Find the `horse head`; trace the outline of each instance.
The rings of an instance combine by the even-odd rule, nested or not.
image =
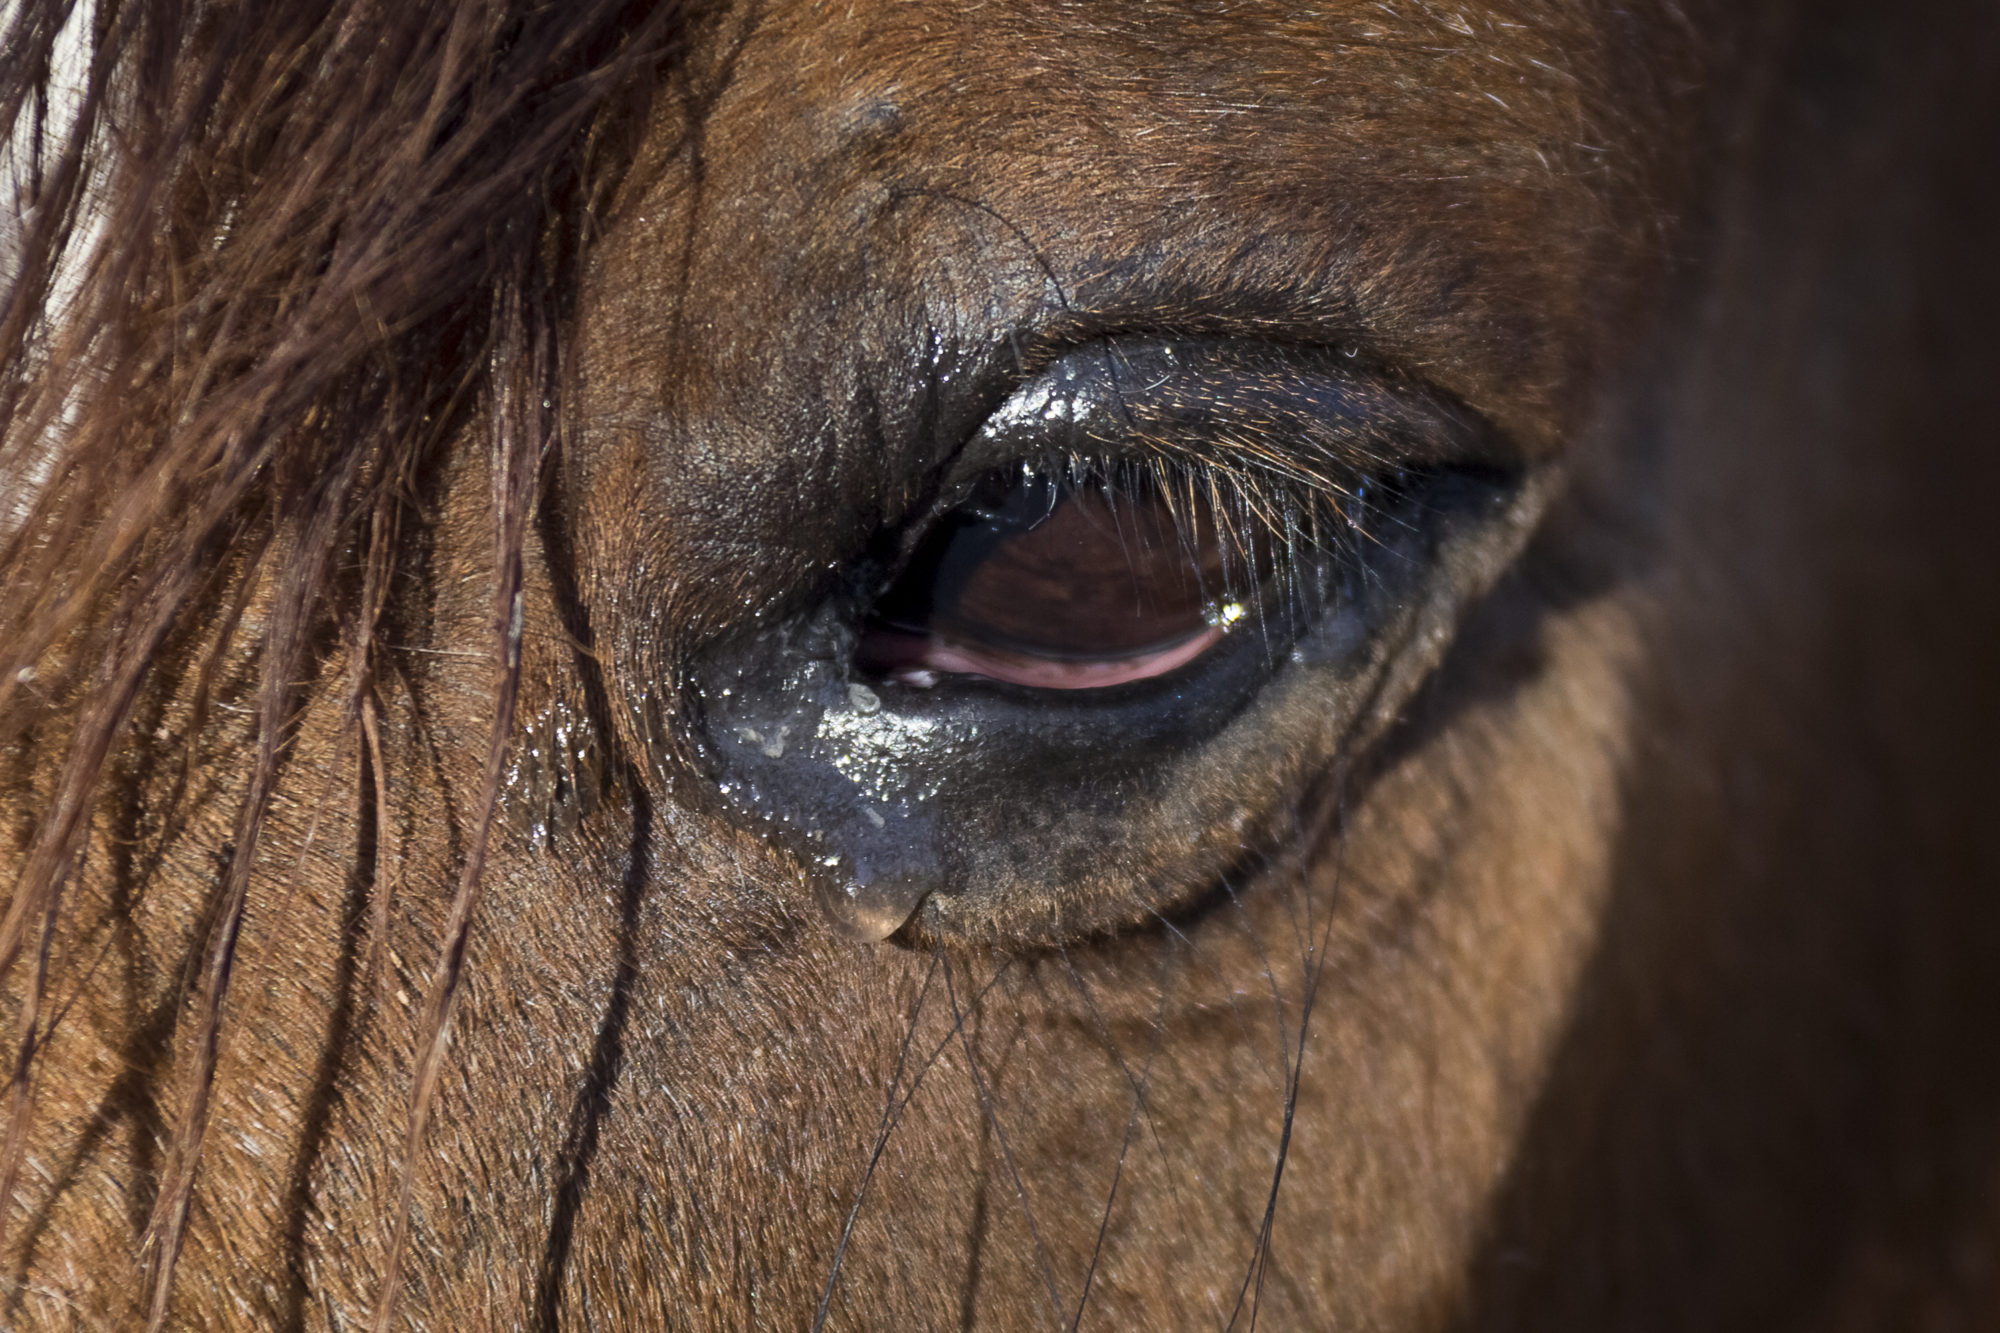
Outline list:
[[[5,63],[18,167],[1,518],[0,795],[16,882],[0,944],[18,1030],[1,1194],[9,1322],[36,1327],[1516,1327],[1862,1325],[1923,1301],[1979,1309],[1999,1080],[1975,1055],[1997,917],[1982,893],[1977,767],[1978,495],[1986,198],[1952,123],[2000,124],[1978,72],[1996,26],[1967,15],[1956,47],[1848,4],[1807,13],[1517,0],[1469,5],[753,5],[69,6],[22,1]]]

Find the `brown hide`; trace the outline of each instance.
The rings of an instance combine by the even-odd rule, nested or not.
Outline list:
[[[22,1162],[5,1234],[8,1326],[359,1327],[382,1315],[393,1253],[399,1328],[591,1328],[1958,1329],[2000,1324],[2000,1065],[1993,1053],[1992,633],[1993,187],[2000,21],[1969,6],[1890,16],[1841,2],[1726,14],[1560,0],[1375,6],[785,3],[690,13],[652,96],[571,149],[616,159],[559,282],[553,437],[531,471],[496,476],[489,435],[514,387],[477,356],[464,403],[413,475],[366,706],[352,712],[338,616],[313,632],[234,942],[183,1244],[158,1228],[200,1073],[202,968],[223,928],[269,662],[247,647],[286,613],[282,569],[225,540],[177,619],[108,765],[54,933]],[[1135,776],[1116,836],[1057,812],[1024,834],[1045,790],[1004,766],[954,834],[1006,871],[985,896],[938,892],[892,940],[862,945],[829,928],[802,857],[720,795],[703,726],[707,657],[808,606],[882,534],[916,526],[1003,382],[1080,344],[1151,335],[1338,349],[1475,417],[1530,482],[1381,633],[1357,699],[1275,670],[1243,717]],[[481,837],[506,489],[531,483],[512,746],[420,1147],[404,1145],[456,888]],[[0,798],[22,866],[51,814],[76,694],[12,705]],[[316,576],[328,608],[360,602],[358,537]],[[33,948],[6,979],[20,1004]]]

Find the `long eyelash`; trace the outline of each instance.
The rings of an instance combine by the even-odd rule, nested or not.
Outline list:
[[[1064,484],[1050,489],[1052,507],[1062,489],[1099,485],[1116,515],[1117,497],[1155,493],[1164,501],[1184,550],[1194,559],[1200,546],[1203,515],[1210,519],[1223,560],[1224,584],[1213,599],[1217,604],[1232,603],[1262,621],[1278,604],[1300,610],[1325,593],[1329,580],[1365,567],[1361,557],[1368,546],[1382,547],[1385,526],[1410,526],[1390,501],[1404,491],[1408,474],[1392,467],[1370,472],[1350,465],[1310,467],[1252,438],[1230,438],[1197,452],[1177,442],[1147,440],[1147,452],[1110,454],[1073,452],[1023,465],[1024,481],[1040,477]],[[1231,462],[1210,453],[1219,445]]]

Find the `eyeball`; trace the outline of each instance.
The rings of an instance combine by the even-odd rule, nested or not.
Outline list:
[[[1073,690],[1110,687],[1167,675],[1209,651],[1239,621],[1273,564],[1268,528],[1226,522],[1205,490],[1172,493],[1158,470],[1132,467],[1086,472],[1031,468],[1002,471],[936,525],[894,584],[879,598],[859,643],[855,660],[860,671],[906,684],[928,685],[944,675],[972,676],[1031,688]]]

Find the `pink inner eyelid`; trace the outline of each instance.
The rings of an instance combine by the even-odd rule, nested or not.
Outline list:
[[[923,683],[930,674],[950,674],[979,677],[1033,688],[1073,690],[1105,688],[1164,675],[1203,654],[1223,637],[1224,629],[1212,625],[1175,644],[1136,656],[1100,661],[1083,661],[1037,658],[933,636],[926,640],[917,657],[892,671],[889,678],[914,684]]]

